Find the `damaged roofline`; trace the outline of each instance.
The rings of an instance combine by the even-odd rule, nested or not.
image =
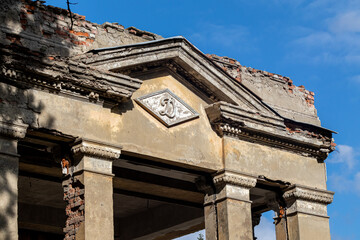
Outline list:
[[[335,131],[312,124],[308,123],[300,122],[287,118],[283,116],[266,103],[265,103],[261,97],[256,94],[242,83],[237,81],[226,71],[216,64],[210,59],[206,55],[183,36],[176,36],[172,37],[156,40],[138,43],[106,48],[102,48],[94,49],[87,52],[97,53],[103,51],[115,50],[123,48],[135,47],[151,45],[160,43],[173,42],[184,42],[187,44],[195,51],[200,55],[208,62],[216,68],[235,82],[243,87],[266,106],[268,109],[281,118],[287,121],[297,124],[303,125],[324,131],[326,131],[337,134]]]
[[[285,121],[287,121],[297,124],[306,126],[321,130],[330,132],[336,134],[338,134],[338,132],[332,130],[327,128],[324,128],[324,127],[312,124],[303,122],[301,122],[291,119],[283,117],[280,115]]]
[[[125,48],[138,47],[152,45],[161,43],[172,42],[183,42],[188,45],[207,62],[209,63],[215,68],[230,79],[231,79],[234,84],[238,84],[247,91],[251,94],[267,108],[276,115],[282,118],[283,118],[279,113],[263,101],[263,99],[246,86],[240,82],[236,81],[231,75],[215,63],[210,59],[200,50],[188,40],[185,37],[181,36],[176,36],[172,37],[156,40],[138,43],[113,47],[106,48],[102,48],[94,49],[87,52],[90,53],[97,53],[103,51],[115,50]]]

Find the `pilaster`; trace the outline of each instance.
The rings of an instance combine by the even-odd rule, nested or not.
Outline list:
[[[65,239],[91,239],[114,240],[113,207],[113,185],[112,162],[120,156],[121,150],[119,147],[111,146],[88,140],[81,140],[72,147],[72,151],[74,155],[75,164],[70,168],[70,172],[63,181],[63,185],[65,194],[65,199],[68,203],[66,210],[68,218],[64,229],[65,235]]]
[[[208,192],[205,197],[204,208],[205,217],[206,237],[208,239],[226,240],[233,239],[246,239],[253,240],[253,235],[251,213],[250,188],[256,186],[256,179],[255,177],[224,170],[213,176],[213,182],[214,186],[212,189],[208,188]]]
[[[18,220],[17,222],[18,214],[18,179],[19,157],[17,149],[18,140],[25,137],[27,125],[0,122],[0,239],[4,239],[13,240],[18,239]]]
[[[284,191],[283,197],[286,203],[286,215],[281,219],[277,219],[276,229],[277,235],[277,239],[284,239],[288,238],[290,240],[309,239],[330,240],[329,219],[327,212],[327,205],[332,202],[334,193],[329,191],[317,189],[296,185],[292,185]]]

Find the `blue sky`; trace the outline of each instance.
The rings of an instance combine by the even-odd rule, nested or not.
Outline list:
[[[336,192],[334,203],[329,206],[332,240],[360,239],[360,163],[360,138],[355,136],[360,135],[360,0],[317,0],[313,1],[297,0],[232,0],[215,1],[163,0],[152,1],[148,0],[126,1],[104,0],[100,1],[88,0],[72,0],[78,4],[72,6],[73,11],[86,16],[87,20],[98,23],[109,22],[117,22],[127,27],[133,26],[167,37],[182,35],[205,53],[212,53],[237,59],[243,65],[287,76],[293,79],[295,85],[304,85],[307,89],[315,92],[315,104],[323,126],[339,132],[334,138],[338,145],[337,152],[333,153],[327,161],[328,179],[328,189]],[[272,225],[269,215],[263,222],[259,234],[266,232]],[[66,8],[64,0],[48,0],[47,4]],[[264,234],[268,236],[260,239],[274,239],[271,234]],[[193,237],[185,239],[197,239]]]

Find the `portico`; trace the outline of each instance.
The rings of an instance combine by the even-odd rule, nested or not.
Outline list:
[[[261,220],[261,214],[272,210],[278,215],[274,220],[277,240],[313,239],[330,240],[330,235],[327,205],[332,202],[334,193],[327,190],[325,159],[334,148],[331,130],[321,127],[316,111],[301,94],[289,90],[290,83],[283,78],[267,77],[225,61],[205,55],[182,36],[103,48],[92,48],[80,53],[54,57],[25,55],[22,49],[12,48],[1,45],[0,98],[1,107],[0,130],[0,238],[8,240],[21,239],[100,239],[104,240],[157,239],[173,239],[205,228],[207,240],[255,239],[253,229]],[[276,99],[289,100],[292,104],[276,102]],[[259,84],[271,90],[260,89]]]

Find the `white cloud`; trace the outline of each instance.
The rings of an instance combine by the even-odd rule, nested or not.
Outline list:
[[[346,145],[338,145],[336,152],[332,154],[328,161],[329,164],[333,164],[335,166],[328,166],[330,167],[334,167],[337,169],[334,173],[329,176],[329,189],[344,193],[351,193],[356,192],[360,197],[360,172],[358,168],[356,168],[357,163],[359,159],[360,153],[354,148],[350,146]]]
[[[337,192],[344,193],[351,193],[351,194],[355,193],[360,196],[360,172],[356,172],[355,174],[341,172],[340,174],[334,174],[329,177],[329,181],[328,188]]]
[[[331,156],[328,161],[330,163],[345,163],[348,168],[349,169],[353,169],[355,165],[357,160],[356,159],[359,154],[359,153],[356,152],[353,147],[346,145],[339,145],[338,144],[337,149]]]
[[[360,196],[360,172],[358,172],[355,176],[355,180],[354,178],[355,184],[354,182],[355,189]]]
[[[360,9],[360,1],[347,0],[343,1],[323,0],[317,0],[307,5],[305,8],[314,21],[319,21],[313,27],[309,27],[307,31],[289,44],[290,52],[288,58],[297,59],[300,61],[306,61],[313,64],[351,64],[360,65]],[[293,35],[298,35],[297,31],[293,31]]]
[[[360,84],[360,75],[356,75],[354,76],[353,76],[350,78],[351,82],[358,84]],[[360,59],[360,56],[359,57]]]
[[[334,32],[337,33],[345,33],[352,32],[356,33],[360,32],[360,11],[352,11],[352,10],[347,12],[341,13],[339,14],[330,21],[329,29]]]
[[[352,179],[350,174],[334,174],[329,176],[328,188],[337,192],[344,193],[346,193],[350,191],[350,187],[348,186],[353,186],[354,180]]]

